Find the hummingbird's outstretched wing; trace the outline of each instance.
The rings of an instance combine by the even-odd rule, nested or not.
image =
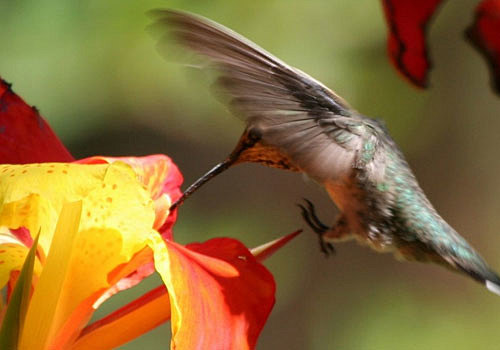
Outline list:
[[[318,180],[323,181],[344,175],[359,163],[358,151],[362,149],[367,140],[372,143],[369,155],[361,159],[368,162],[372,159],[377,143],[376,130],[378,125],[375,121],[359,115],[339,96],[318,81],[297,69],[288,65],[245,38],[221,25],[199,16],[183,12],[168,10],[156,10],[151,13],[156,20],[153,29],[164,31],[167,39],[172,37],[184,46],[209,59],[222,75],[218,79],[218,84],[231,98],[231,106],[244,117],[249,127],[257,128],[262,137],[263,143],[277,148],[288,155],[299,168]]]

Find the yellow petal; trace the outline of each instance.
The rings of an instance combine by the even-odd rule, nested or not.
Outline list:
[[[84,200],[82,223],[82,230],[103,226],[104,221],[107,229],[115,229],[125,236],[126,247],[122,250],[128,258],[137,250],[138,244],[128,238],[133,237],[146,227],[149,231],[154,220],[154,212],[149,213],[149,207],[153,208],[153,201],[137,180],[137,176],[127,164],[116,162],[111,165],[107,164],[91,165],[49,163],[24,165],[0,165],[0,226],[11,228],[26,227],[31,233],[41,231],[40,244],[46,255],[48,253],[58,215],[64,203],[80,200]],[[126,203],[133,195],[136,205],[130,206]],[[137,205],[148,209],[148,214],[137,210]],[[144,246],[144,239],[138,246]]]
[[[74,202],[64,206],[55,232],[52,253],[48,257],[38,283],[31,300],[26,317],[20,341],[19,349],[35,350],[40,349],[45,349],[51,337],[55,331],[56,322],[54,322],[58,315],[57,310],[63,284],[69,264],[69,260],[74,244],[80,222],[80,218],[82,207],[82,202]]]
[[[0,245],[0,289],[9,281],[11,271],[20,270],[23,264],[29,249],[22,245],[10,243]]]
[[[31,295],[33,272],[36,259],[36,255],[38,244],[38,235],[32,245],[24,263],[12,292],[5,314],[3,317],[2,324],[0,328],[0,348],[5,349],[18,349],[18,345],[24,324],[26,314],[30,300]]]
[[[7,227],[0,227],[0,289],[3,288],[11,276],[11,271],[20,271],[21,268],[29,251],[29,248],[16,238],[12,234]],[[37,257],[35,261],[34,274],[38,276],[41,270],[41,264]]]
[[[90,166],[67,164],[47,164],[9,165],[0,165],[0,225],[15,229],[23,226],[30,230],[32,237],[40,230],[39,244],[47,255],[59,214],[64,203],[82,200],[94,188],[99,185],[107,169],[107,165]]]

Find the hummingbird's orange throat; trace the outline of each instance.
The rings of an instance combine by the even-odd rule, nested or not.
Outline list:
[[[282,151],[281,151],[275,147],[265,145],[259,141],[251,148],[246,149],[241,155],[237,162],[237,163],[250,162],[259,163],[267,166],[281,169],[285,170],[296,171],[300,171],[290,160],[287,156],[284,155]]]

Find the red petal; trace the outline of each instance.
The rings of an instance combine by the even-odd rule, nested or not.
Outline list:
[[[166,242],[168,248],[171,286],[167,285],[170,294],[172,309],[172,349],[253,349],[275,301],[275,282],[270,272],[256,260],[245,246],[236,240],[227,238],[216,238],[200,244],[189,244],[187,248],[170,241]]]
[[[468,29],[466,33],[471,42],[478,51],[484,56],[488,63],[491,71],[491,79],[493,88],[500,94],[500,0],[483,0],[476,8],[474,23]]]
[[[390,58],[396,69],[400,72],[414,84],[419,87],[425,88],[428,84],[427,77],[431,64],[428,57],[426,42],[426,31],[428,23],[438,6],[443,0],[382,0],[389,31],[388,35],[388,51]]]
[[[176,165],[173,162],[171,170],[167,175],[167,177],[163,183],[162,193],[168,193],[173,203],[181,197],[182,193],[180,187],[183,181],[183,177]],[[164,239],[173,240],[173,235],[172,230],[175,223],[177,219],[177,208],[176,210],[171,211],[165,222],[158,230]]]
[[[10,85],[0,78],[0,145],[0,163],[21,164],[47,162],[69,162],[74,159],[54,133],[46,121],[41,117],[36,108],[28,106],[22,99],[11,90]]]
[[[20,227],[16,229],[10,229],[10,231],[14,237],[15,237],[23,244],[27,247],[30,248],[33,243],[33,238],[30,233],[28,229],[24,227]]]

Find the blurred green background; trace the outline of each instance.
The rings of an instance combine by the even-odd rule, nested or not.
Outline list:
[[[244,128],[210,93],[211,75],[179,64],[177,48],[172,45],[171,61],[165,61],[155,49],[155,42],[145,29],[151,20],[144,13],[152,8],[169,7],[196,12],[231,27],[294,66],[320,79],[366,115],[383,117],[391,133],[403,149],[424,190],[441,214],[482,253],[490,264],[500,271],[500,187],[498,150],[500,146],[500,99],[490,91],[486,65],[477,53],[463,41],[463,30],[472,20],[476,1],[445,1],[430,29],[431,56],[434,63],[429,91],[417,91],[400,78],[388,62],[385,49],[386,29],[379,0],[346,0],[160,1],[91,1],[0,1],[0,73],[27,102],[37,106],[75,156],[169,154],[185,175],[185,187],[228,154]],[[266,263],[278,282],[277,303],[257,345],[259,349],[500,349],[500,299],[469,279],[436,266],[396,262],[391,255],[378,254],[354,243],[337,244],[337,255],[326,260],[320,253],[315,236],[308,230]],[[304,196],[316,203],[322,220],[333,223],[336,209],[322,189],[300,175],[253,165],[241,165],[216,178],[183,205],[175,231],[176,239],[184,243],[220,236],[235,237],[252,247],[305,226],[296,205]],[[166,349],[169,337],[169,325],[164,325],[121,349]],[[111,299],[97,312],[97,318],[161,283],[155,276],[136,288]]]

